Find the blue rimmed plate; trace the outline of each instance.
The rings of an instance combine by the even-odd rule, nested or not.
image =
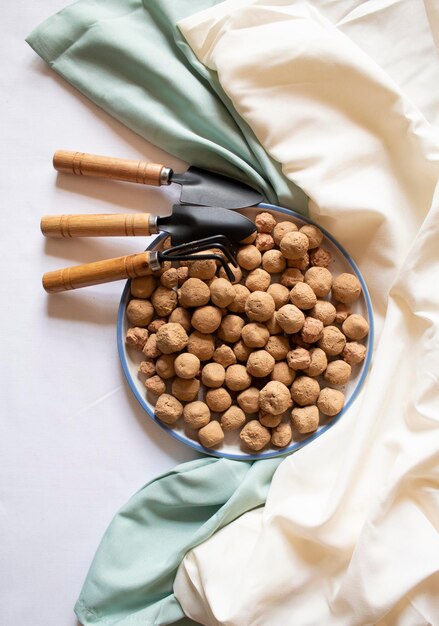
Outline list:
[[[317,431],[309,436],[302,436],[298,439],[293,439],[287,448],[280,449],[269,446],[259,453],[249,453],[243,447],[239,438],[239,431],[226,431],[224,443],[217,449],[206,449],[197,441],[196,432],[186,426],[182,418],[174,427],[169,427],[158,420],[154,414],[154,407],[147,396],[142,380],[138,377],[138,366],[142,358],[142,354],[127,347],[125,343],[126,332],[130,326],[125,314],[127,304],[130,298],[130,281],[126,283],[120,302],[117,326],[117,340],[119,353],[123,370],[129,385],[138,402],[152,420],[171,436],[199,452],[218,457],[243,460],[254,460],[270,458],[294,452],[323,434],[345,415],[357,396],[364,382],[370,364],[372,351],[374,328],[371,302],[365,282],[357,266],[343,247],[325,230],[316,224],[323,232],[325,237],[322,245],[332,253],[333,261],[329,269],[336,275],[342,272],[355,273],[362,285],[362,295],[352,307],[353,312],[363,315],[369,322],[370,330],[366,344],[367,351],[366,358],[362,364],[353,368],[353,374],[348,384],[341,388],[346,396],[346,402],[342,411],[332,419],[326,420],[320,425]],[[238,210],[243,214],[253,220],[262,209],[273,214],[277,221],[292,221],[300,227],[307,223],[315,224],[312,220],[290,210],[264,203],[257,206]],[[148,249],[157,249],[166,237],[166,234],[161,234]]]

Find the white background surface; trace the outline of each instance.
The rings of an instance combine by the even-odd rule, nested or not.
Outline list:
[[[0,96],[1,116],[1,264],[2,304],[1,308],[0,531],[0,625],[71,626],[77,623],[72,609],[97,546],[116,510],[146,482],[179,463],[195,457],[193,452],[163,433],[138,406],[123,377],[116,348],[116,318],[123,282],[48,297],[40,285],[44,271],[143,250],[145,239],[100,239],[45,241],[38,227],[42,214],[118,212],[148,210],[163,214],[178,198],[179,187],[148,190],[140,186],[59,175],[52,169],[51,158],[56,149],[78,150],[131,158],[147,158],[184,170],[184,164],[158,150],[101,111],[48,68],[23,40],[38,23],[66,5],[66,0],[9,1],[2,6],[1,48],[2,72]]]

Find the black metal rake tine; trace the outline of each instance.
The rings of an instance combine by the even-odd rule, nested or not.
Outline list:
[[[233,266],[237,267],[238,265],[233,253],[226,247],[222,243],[218,243],[217,239],[213,242],[212,243],[211,238],[206,238],[210,240],[208,241],[205,239],[184,244],[170,248],[160,253],[160,256],[165,258],[177,260],[175,253],[188,255],[197,253],[209,249],[213,247],[219,249]],[[214,243],[214,246],[211,244]]]
[[[228,250],[232,257],[235,249],[229,239],[223,235],[215,235],[213,236],[181,244],[168,249],[174,251],[183,251],[208,249],[214,245],[220,249],[222,249],[227,256],[226,250]],[[231,260],[235,266],[236,262],[233,256],[233,261]]]

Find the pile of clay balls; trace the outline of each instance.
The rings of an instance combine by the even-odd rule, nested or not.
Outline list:
[[[160,272],[132,280],[126,315],[132,327],[127,332],[126,341],[129,347],[142,352],[144,358],[139,367],[150,400],[154,405],[157,419],[172,427],[182,419],[188,432],[206,448],[218,448],[223,443],[226,431],[238,431],[244,449],[255,453],[270,445],[279,449],[316,431],[320,424],[337,415],[345,404],[344,387],[350,379],[353,369],[365,359],[366,347],[362,341],[368,336],[369,326],[365,317],[352,311],[351,307],[362,295],[361,283],[353,273],[333,274],[329,269],[333,262],[331,253],[323,247],[323,234],[316,226],[308,224],[299,228],[291,221],[277,222],[270,212],[261,212],[255,219],[257,232],[240,245],[236,256],[239,267],[230,266],[235,278],[232,284],[215,260],[199,260],[177,264],[166,262]]]

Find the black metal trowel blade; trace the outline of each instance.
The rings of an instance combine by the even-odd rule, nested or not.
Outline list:
[[[249,219],[238,212],[228,210],[222,207],[197,206],[189,205],[174,205],[172,215],[158,218],[157,223],[159,229],[168,232],[171,237],[172,246],[220,234],[225,235],[233,244],[237,244],[251,235],[256,229],[255,224]]]
[[[172,173],[170,181],[182,185],[182,191],[180,200],[182,204],[208,206],[215,207],[219,206],[226,209],[234,209],[252,206],[264,201],[263,196],[257,191],[251,187],[234,179],[192,166],[184,173],[180,174]]]

